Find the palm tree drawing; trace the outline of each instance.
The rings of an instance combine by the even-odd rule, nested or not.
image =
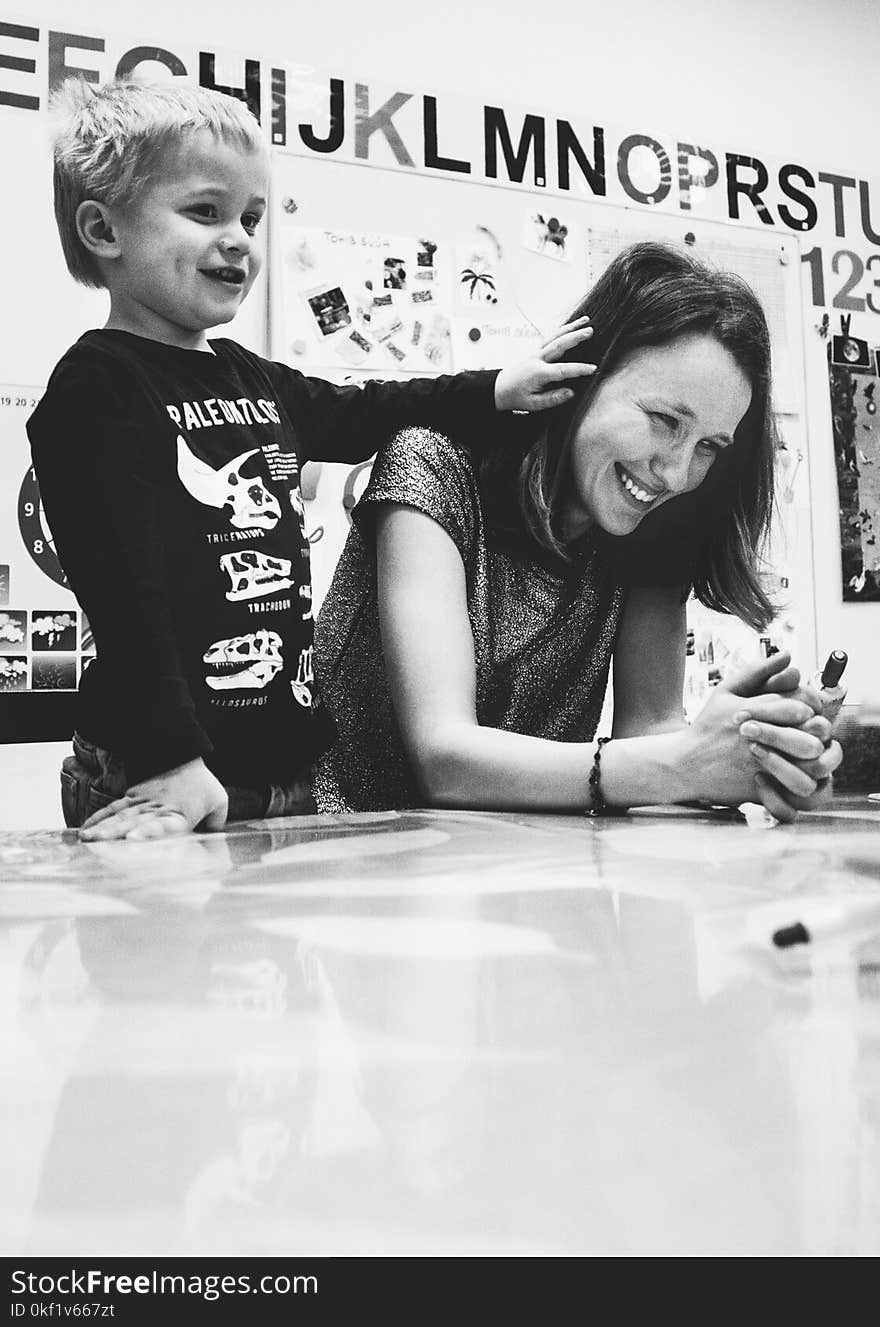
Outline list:
[[[495,278],[489,271],[479,271],[469,267],[462,270],[460,276],[461,285],[467,287],[470,299],[481,299],[485,302],[492,303],[498,302],[495,292]]]

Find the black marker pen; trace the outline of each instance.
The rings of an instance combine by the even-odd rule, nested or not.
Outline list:
[[[824,668],[811,679],[813,685],[819,692],[823,701],[823,716],[832,722],[837,716],[847,693],[847,686],[841,685],[840,680],[848,660],[847,652],[836,650],[829,655]]]
[[[814,900],[804,905],[797,920],[773,931],[771,938],[775,947],[784,949],[858,931],[868,924],[880,926],[880,900],[852,899],[820,901]]]

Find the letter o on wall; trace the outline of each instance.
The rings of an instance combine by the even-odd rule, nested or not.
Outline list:
[[[669,157],[663,145],[651,136],[640,134],[631,134],[621,141],[618,151],[617,169],[620,182],[628,197],[641,204],[654,205],[663,202],[670,193],[672,182],[672,171]],[[640,189],[633,179],[630,167],[630,157],[637,148],[648,149],[653,155],[659,169],[659,181],[652,190]]]

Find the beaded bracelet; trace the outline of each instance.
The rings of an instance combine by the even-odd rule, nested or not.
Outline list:
[[[600,778],[600,765],[602,750],[605,744],[610,741],[611,737],[603,737],[598,740],[588,781],[590,800],[586,813],[590,816],[602,816],[616,813],[616,808],[609,807],[605,800],[601,789]]]

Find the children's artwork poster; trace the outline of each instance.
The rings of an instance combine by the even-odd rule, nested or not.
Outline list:
[[[526,250],[557,261],[571,263],[577,244],[576,231],[567,215],[549,207],[540,210],[534,209],[529,212],[525,221],[523,237],[523,246]]]
[[[0,693],[76,690],[82,669],[94,653],[94,644],[87,621],[78,606],[56,556],[52,536],[45,519],[30,456],[25,424],[41,395],[41,389],[0,384],[0,530],[3,542],[0,548]]]
[[[880,419],[877,412],[877,398],[880,394],[880,350],[872,350],[865,340],[845,334],[831,338],[829,349],[829,377],[835,460],[838,485],[843,597],[845,601],[880,601]]]
[[[378,375],[394,369],[424,374],[449,372],[452,366],[450,252],[428,236],[395,236],[292,225],[284,229],[280,244],[282,268],[279,285],[283,305],[285,337],[284,357],[289,363],[371,371]]]
[[[540,238],[533,225],[534,212],[530,211],[525,220],[522,242],[513,262],[511,256],[514,247],[506,233],[503,237],[489,226],[475,223],[468,237],[455,244],[455,313],[452,330],[453,363],[456,371],[498,368],[515,362],[536,350],[545,338],[545,333],[523,309],[520,298],[521,258],[524,253],[540,253]]]
[[[393,180],[381,206],[371,195],[360,210],[366,219],[361,229],[344,230],[321,224],[301,161],[287,179],[285,158],[279,157],[282,184],[273,216],[272,355],[289,363],[324,374],[349,371],[382,377],[390,373],[425,375],[504,366],[532,353],[580,295],[583,287],[583,231],[575,226],[569,210],[556,214],[493,199],[495,215],[439,212],[424,180],[419,187],[427,196],[408,200],[402,181]],[[346,180],[337,180],[336,212],[342,215],[350,205]],[[395,225],[382,230],[385,217],[395,217]],[[356,173],[351,187],[362,182]]]

